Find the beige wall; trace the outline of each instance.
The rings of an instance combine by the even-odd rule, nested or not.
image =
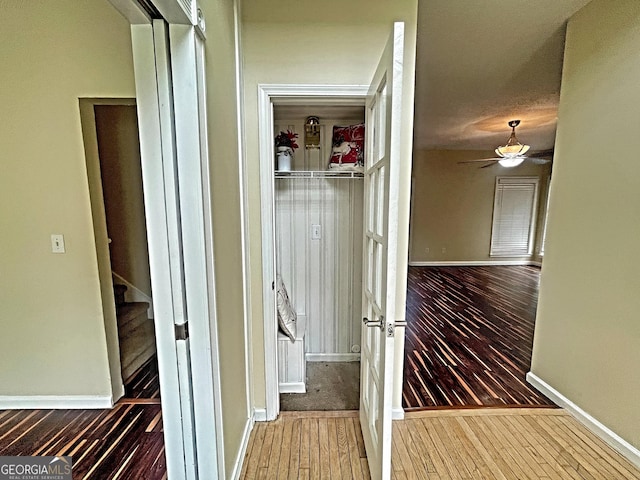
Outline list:
[[[635,0],[616,0],[614,9],[610,0],[594,0],[569,21],[560,104],[554,172],[552,181],[547,241],[534,343],[532,372],[634,446],[640,449],[640,373],[640,277],[637,272],[640,259],[640,164],[637,153],[640,146],[640,114],[640,64],[637,59],[640,42],[640,3]]]
[[[418,150],[414,154],[412,211],[411,218],[411,239],[410,262],[441,262],[511,260],[526,259],[526,257],[507,257],[493,258],[489,256],[492,224],[496,176],[534,176],[539,178],[539,211],[534,252],[538,254],[542,232],[550,166],[525,162],[518,167],[504,168],[497,165],[486,168],[479,168],[482,164],[457,164],[461,161],[492,157],[495,153],[484,151],[442,150]]]
[[[258,146],[257,91],[259,83],[324,84],[369,84],[385,44],[391,32],[393,20],[405,20],[405,35],[409,40],[405,47],[406,80],[404,86],[403,118],[406,128],[403,132],[403,191],[407,195],[401,201],[401,222],[408,225],[413,111],[413,97],[417,0],[387,2],[382,0],[345,2],[332,0],[322,2],[281,0],[269,3],[253,0],[243,2],[243,34],[246,148],[248,168],[248,189],[249,241],[251,272],[251,308],[253,351],[254,404],[259,408],[265,407],[263,318],[259,156]],[[399,278],[406,282],[406,249],[409,234],[405,231],[400,239],[400,251],[405,252],[399,267]],[[404,303],[405,285],[399,285],[397,298]]]
[[[109,245],[112,270],[148,296],[151,296],[151,286],[143,193],[137,114],[135,105],[95,105],[95,115],[101,174],[105,206],[108,235],[112,241]]]
[[[229,476],[241,445],[243,433],[249,416],[246,377],[248,366],[245,361],[245,342],[242,264],[241,226],[238,134],[237,124],[239,115],[236,103],[236,82],[234,0],[201,0],[200,5],[204,12],[207,24],[206,59],[209,146],[215,257],[216,301],[219,343],[220,379],[222,394],[223,424],[226,472]]]
[[[78,103],[78,97],[133,97],[134,88],[129,25],[105,0],[62,0],[54,2],[35,0],[27,2],[0,2],[0,63],[2,67],[0,123],[0,230],[3,236],[0,256],[0,350],[2,357],[0,372],[0,395],[111,395],[105,336]],[[53,232],[65,234],[66,254],[51,254],[50,236]]]

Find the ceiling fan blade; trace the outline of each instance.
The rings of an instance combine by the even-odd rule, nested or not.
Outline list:
[[[541,165],[549,163],[552,161],[550,158],[530,157],[527,157],[527,160],[529,160],[533,162],[535,164]]]
[[[490,167],[498,163],[498,159],[492,159],[491,163],[489,163],[479,168],[485,168]]]
[[[554,151],[554,149],[549,149],[545,150],[531,150],[527,153],[532,156],[535,157],[553,157]]]
[[[480,162],[496,162],[501,159],[499,158],[487,158],[483,159],[476,159],[472,160],[462,161],[456,162],[459,164],[473,163]]]

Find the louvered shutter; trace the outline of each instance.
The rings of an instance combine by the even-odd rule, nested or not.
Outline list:
[[[537,203],[538,183],[538,177],[498,177],[496,185],[490,256],[524,256],[531,255],[534,232]]]

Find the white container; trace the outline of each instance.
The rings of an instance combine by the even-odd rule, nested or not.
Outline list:
[[[282,332],[278,332],[277,350],[278,362],[278,373],[279,393],[306,393],[306,362],[304,341],[306,322],[306,317],[298,314],[296,324],[296,341],[291,343],[291,339]]]
[[[291,171],[293,160],[293,150],[289,147],[277,147],[277,162],[276,167],[277,171]]]

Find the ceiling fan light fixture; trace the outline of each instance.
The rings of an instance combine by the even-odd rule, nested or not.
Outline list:
[[[521,144],[518,140],[515,133],[515,128],[520,124],[520,120],[513,120],[507,123],[512,128],[512,132],[506,145],[497,147],[494,152],[499,156],[505,158],[511,158],[523,156],[531,147],[528,145]],[[521,160],[518,164],[522,162]]]
[[[509,168],[518,166],[519,165],[524,161],[526,157],[522,156],[508,156],[497,161],[503,167]]]

